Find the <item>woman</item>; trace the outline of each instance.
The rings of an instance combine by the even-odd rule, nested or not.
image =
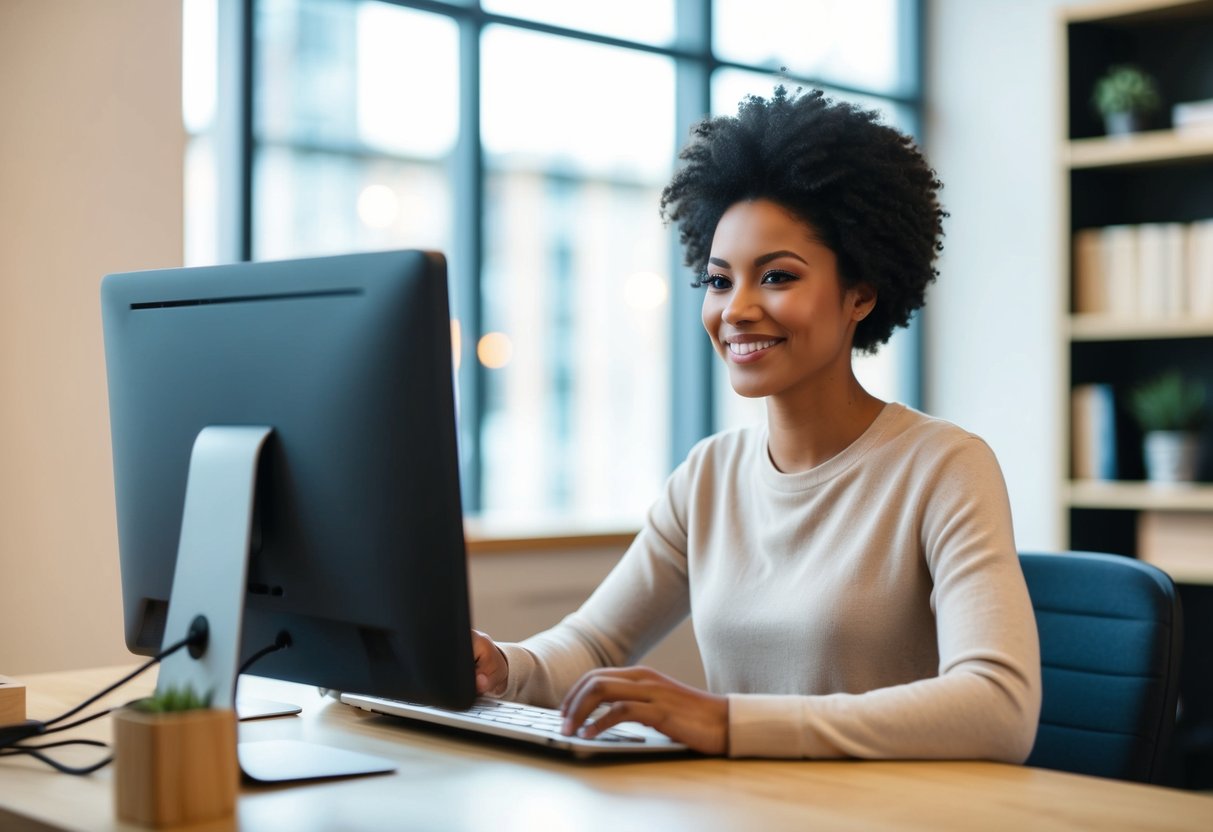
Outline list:
[[[592,736],[623,720],[640,721],[706,754],[776,757],[977,758],[1022,762],[1033,746],[1040,702],[1040,668],[1034,618],[1016,556],[1006,490],[996,459],[985,442],[955,426],[874,397],[862,388],[851,369],[852,350],[873,351],[922,304],[942,235],[939,183],[910,139],[879,123],[875,114],[826,99],[819,90],[793,96],[780,86],[770,100],[750,96],[735,116],[701,122],[662,198],[663,215],[678,224],[688,264],[701,271],[704,327],[738,394],[767,399],[767,425],[726,432],[701,441],[674,472],[625,557],[581,609],[552,629],[518,644],[495,644],[486,634],[473,634],[479,691],[563,709],[565,732]],[[710,689],[696,690],[646,668],[628,666],[691,613]]]

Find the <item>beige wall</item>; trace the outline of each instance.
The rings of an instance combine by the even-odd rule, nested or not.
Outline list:
[[[98,291],[100,276],[111,271],[180,265],[182,258],[182,165],[184,142],[180,105],[181,3],[166,0],[5,0],[0,3],[0,674],[8,675],[130,661],[122,640],[119,577]]]

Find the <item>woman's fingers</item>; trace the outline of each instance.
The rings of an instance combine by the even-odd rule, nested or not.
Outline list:
[[[604,668],[590,671],[584,674],[570,689],[566,694],[560,706],[561,713],[567,713],[571,705],[582,693],[586,687],[600,682],[606,679],[613,679],[637,681],[647,678],[668,678],[648,668],[640,666],[619,668]]]
[[[581,678],[570,690],[561,706],[564,719],[562,730],[567,735],[578,733],[586,737],[593,737],[622,722],[637,722],[650,726],[698,751],[710,754],[723,754],[728,750],[728,697],[715,695],[683,684],[647,668],[623,668],[592,671]],[[593,715],[594,722],[585,723]]]
[[[591,739],[619,724],[625,722],[641,723],[660,731],[667,720],[666,710],[659,705],[647,702],[633,701],[617,701],[612,703],[597,715],[592,722],[584,725],[579,732],[581,736]]]
[[[504,654],[488,634],[472,629],[472,644],[475,663],[475,677],[477,694],[493,696],[501,695],[506,689],[508,678],[508,662]]]
[[[638,702],[648,701],[653,692],[640,683],[624,678],[593,673],[590,678],[581,680],[571,700],[567,700],[562,709],[564,718],[561,731],[567,735],[573,735],[603,703],[614,703],[623,701]]]

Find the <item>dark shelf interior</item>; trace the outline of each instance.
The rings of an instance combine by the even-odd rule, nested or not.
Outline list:
[[[1071,171],[1070,179],[1072,230],[1119,224],[1133,224],[1157,222],[1190,222],[1213,218],[1213,164],[1206,162],[1202,164],[1191,163],[1142,167],[1080,169]]]
[[[1074,551],[1089,551],[1134,556],[1136,552],[1136,512],[1125,510],[1087,509],[1075,508],[1070,510],[1070,548]]]

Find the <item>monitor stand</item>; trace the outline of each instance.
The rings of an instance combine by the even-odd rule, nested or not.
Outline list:
[[[172,654],[162,662],[156,691],[189,688],[202,695],[210,695],[212,708],[234,708],[258,463],[258,459],[272,428],[260,426],[207,426],[199,432],[191,453],[177,562],[173,581],[165,632],[165,645],[200,628],[206,631],[206,643]],[[392,772],[397,767],[390,760],[298,741],[239,742],[238,754],[245,777],[262,783]]]
[[[302,708],[297,704],[237,695],[235,705],[236,714],[239,721],[251,721],[276,717],[296,715],[302,712]]]

